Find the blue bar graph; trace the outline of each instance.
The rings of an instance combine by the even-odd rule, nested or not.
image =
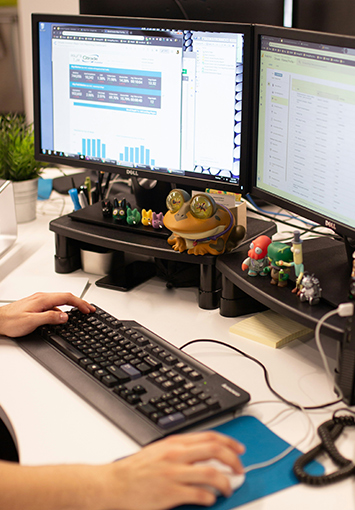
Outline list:
[[[104,159],[106,158],[106,144],[101,142],[101,139],[95,139],[83,138],[82,141],[82,150],[81,154],[87,156],[96,157]]]
[[[119,161],[138,165],[155,166],[155,160],[150,158],[150,149],[147,149],[142,145],[138,146],[132,147],[125,146],[124,151],[119,154]]]

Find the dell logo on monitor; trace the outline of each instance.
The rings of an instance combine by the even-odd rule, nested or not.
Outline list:
[[[126,169],[126,174],[138,177],[138,172],[134,170],[128,169]]]
[[[331,221],[326,219],[325,222],[325,226],[331,228],[331,229],[336,231],[336,225],[335,223]]]

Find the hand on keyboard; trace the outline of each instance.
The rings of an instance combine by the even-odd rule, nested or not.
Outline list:
[[[95,312],[95,307],[70,293],[41,293],[39,292],[10,304],[0,307],[0,335],[5,335],[11,337],[17,337],[25,335],[32,332],[38,327],[45,324],[62,324],[68,321],[68,315],[60,311],[58,306],[67,305],[75,306],[84,314]]]

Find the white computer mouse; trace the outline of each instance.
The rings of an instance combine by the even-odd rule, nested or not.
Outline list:
[[[215,459],[210,459],[210,460],[197,463],[200,465],[209,465],[214,467],[228,477],[232,490],[235,491],[242,486],[245,480],[245,474],[238,474],[234,473],[230,467]],[[208,491],[209,490],[214,493],[218,496],[222,494],[214,487],[208,487]]]

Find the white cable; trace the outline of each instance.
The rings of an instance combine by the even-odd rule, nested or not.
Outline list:
[[[280,461],[299,446],[303,442],[306,440],[311,430],[313,429],[312,439],[314,435],[314,427],[312,422],[310,418],[306,412],[305,409],[300,406],[300,409],[305,417],[306,417],[309,425],[307,429],[306,433],[295,445],[291,445],[279,454],[276,456],[263,462],[253,464],[248,466],[244,469],[245,473],[255,470],[267,467],[276,463]],[[297,409],[294,410],[297,411]]]
[[[339,396],[340,399],[343,399],[343,393],[342,391],[336,382],[332,373],[329,367],[328,361],[325,355],[324,350],[321,344],[320,335],[320,330],[325,321],[331,317],[337,314],[342,317],[346,317],[351,316],[354,312],[354,307],[353,303],[343,303],[338,306],[338,308],[327,313],[319,320],[315,329],[315,338],[316,344],[320,354],[326,372],[330,380],[334,383],[334,387]]]

